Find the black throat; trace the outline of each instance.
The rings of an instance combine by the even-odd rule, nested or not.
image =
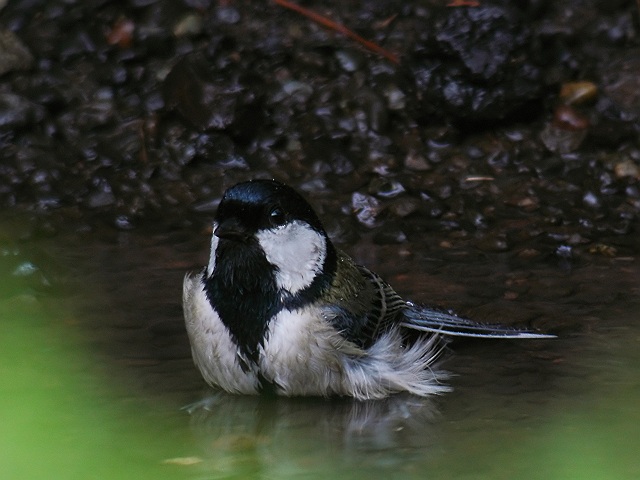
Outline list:
[[[275,268],[267,260],[257,243],[244,244],[226,240],[220,240],[216,252],[216,263],[213,275],[205,280],[205,290],[208,300],[217,312],[247,360],[257,364],[260,345],[264,342],[269,322],[282,308],[275,278]]]
[[[270,321],[283,309],[292,310],[299,309],[316,301],[331,285],[336,266],[336,254],[330,241],[327,250],[327,254],[322,272],[316,276],[310,285],[293,295],[278,288],[276,280],[276,267],[268,262],[258,243],[240,243],[232,241],[220,240],[216,252],[216,261],[213,275],[205,279],[205,292],[209,301],[230,333],[244,357],[253,364],[257,364],[259,356],[259,348],[266,340]]]

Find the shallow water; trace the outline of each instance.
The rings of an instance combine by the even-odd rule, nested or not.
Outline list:
[[[49,478],[88,478],[89,473],[105,478],[324,478],[334,474],[344,478],[577,478],[639,478],[638,452],[640,339],[640,269],[636,258],[593,258],[569,265],[554,261],[526,265],[508,256],[429,248],[427,243],[380,247],[365,243],[345,247],[356,259],[382,274],[401,294],[416,301],[448,306],[476,319],[526,325],[559,334],[559,339],[527,341],[454,341],[443,365],[451,374],[452,393],[426,401],[400,395],[384,402],[355,402],[348,400],[245,398],[216,393],[206,387],[192,363],[181,315],[180,298],[183,273],[206,263],[209,234],[189,231],[116,233],[109,231],[22,243],[18,263],[31,258],[53,288],[23,283],[3,299],[0,373],[5,431],[0,439],[0,459],[14,478],[32,478],[44,471]]]

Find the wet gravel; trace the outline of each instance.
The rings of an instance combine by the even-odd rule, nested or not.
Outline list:
[[[192,0],[176,1],[14,0],[0,9],[0,209],[25,212],[32,218],[27,237],[100,229],[130,230],[155,224],[159,229],[200,228],[208,223],[224,189],[238,181],[256,177],[274,177],[302,190],[312,201],[339,243],[368,237],[380,245],[432,240],[425,248],[451,249],[473,247],[482,252],[507,252],[524,262],[549,258],[568,265],[587,257],[621,257],[637,255],[640,205],[640,52],[638,10],[634,2],[586,0],[576,1],[481,2],[479,7],[447,7],[445,2],[304,2],[305,6],[334,19],[398,56],[397,64],[272,2]]]

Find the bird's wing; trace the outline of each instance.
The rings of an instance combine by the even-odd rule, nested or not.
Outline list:
[[[553,334],[543,334],[530,330],[496,324],[487,324],[479,323],[463,318],[451,313],[423,306],[419,306],[407,301],[405,304],[407,308],[403,311],[404,315],[401,325],[406,328],[419,331],[430,332],[451,336],[461,336],[466,337],[515,339],[555,338]]]
[[[363,267],[356,264],[345,254],[339,252],[338,268],[334,280],[334,288],[327,292],[322,303],[323,315],[345,339],[357,345],[361,348],[368,348],[393,325],[397,325],[403,318],[402,312],[407,306],[400,296],[385,282],[376,274]]]
[[[453,313],[417,305],[403,300],[380,276],[364,267],[357,265],[347,256],[340,253],[336,278],[337,286],[336,291],[341,292],[339,296],[327,295],[323,307],[323,315],[341,334],[345,339],[363,348],[367,348],[392,327],[397,325],[413,331],[438,333],[442,335],[487,338],[550,338],[554,335],[541,334],[534,331],[493,324],[483,324],[459,317]]]
[[[376,339],[393,325],[397,324],[402,318],[402,313],[406,307],[406,303],[395,291],[395,290],[378,275],[364,267],[358,266],[361,273],[366,280],[372,293],[372,300],[369,311],[366,314],[367,321],[363,326],[363,332],[368,339],[372,340]]]

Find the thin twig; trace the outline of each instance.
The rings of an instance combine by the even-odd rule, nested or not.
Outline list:
[[[453,0],[445,6],[450,7],[464,7],[462,6],[476,7],[480,6],[480,2],[475,0]]]
[[[399,60],[396,55],[381,47],[373,42],[365,39],[346,27],[326,17],[308,9],[300,6],[287,0],[272,0],[278,5],[296,12],[308,18],[317,23],[342,34],[358,42],[371,51],[376,53],[386,58],[395,64],[399,64]]]

